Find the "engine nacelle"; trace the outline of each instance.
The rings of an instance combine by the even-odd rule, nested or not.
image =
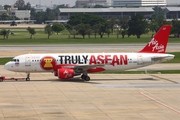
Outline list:
[[[62,68],[61,68],[57,70],[57,76],[61,79],[66,79],[73,78],[75,74],[74,69]]]

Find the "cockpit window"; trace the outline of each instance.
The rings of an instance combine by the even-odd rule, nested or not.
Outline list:
[[[10,61],[14,62],[17,60],[13,59]]]
[[[15,62],[19,62],[19,59],[13,59],[10,61]]]

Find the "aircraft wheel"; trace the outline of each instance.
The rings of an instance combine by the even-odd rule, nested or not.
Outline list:
[[[85,80],[83,79],[85,79],[85,75],[83,75],[85,74],[81,75],[81,79]]]
[[[26,78],[26,81],[30,81],[30,78]]]
[[[30,73],[27,73],[27,76],[26,81],[30,81]]]
[[[89,76],[85,76],[85,80],[84,78],[85,81],[90,81],[90,77]]]
[[[0,78],[0,82],[3,82],[3,78]]]

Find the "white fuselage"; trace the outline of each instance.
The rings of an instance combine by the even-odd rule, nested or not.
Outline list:
[[[104,71],[111,71],[124,70],[133,69],[153,64],[170,60],[174,58],[174,55],[169,54],[149,53],[96,53],[68,54],[64,54],[58,53],[60,54],[26,54],[15,57],[13,60],[5,64],[5,68],[11,71],[20,72],[25,72],[29,73],[34,72],[54,72],[54,71],[53,67],[57,65],[62,65],[67,66],[71,65],[76,66],[86,66],[95,65],[100,66],[106,70]]]

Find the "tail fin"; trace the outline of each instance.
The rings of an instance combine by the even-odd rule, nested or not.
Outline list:
[[[171,25],[165,25],[160,28],[160,29],[155,35],[149,43],[140,51],[138,52],[147,53],[165,53],[168,40],[170,32],[170,31],[172,27]]]

